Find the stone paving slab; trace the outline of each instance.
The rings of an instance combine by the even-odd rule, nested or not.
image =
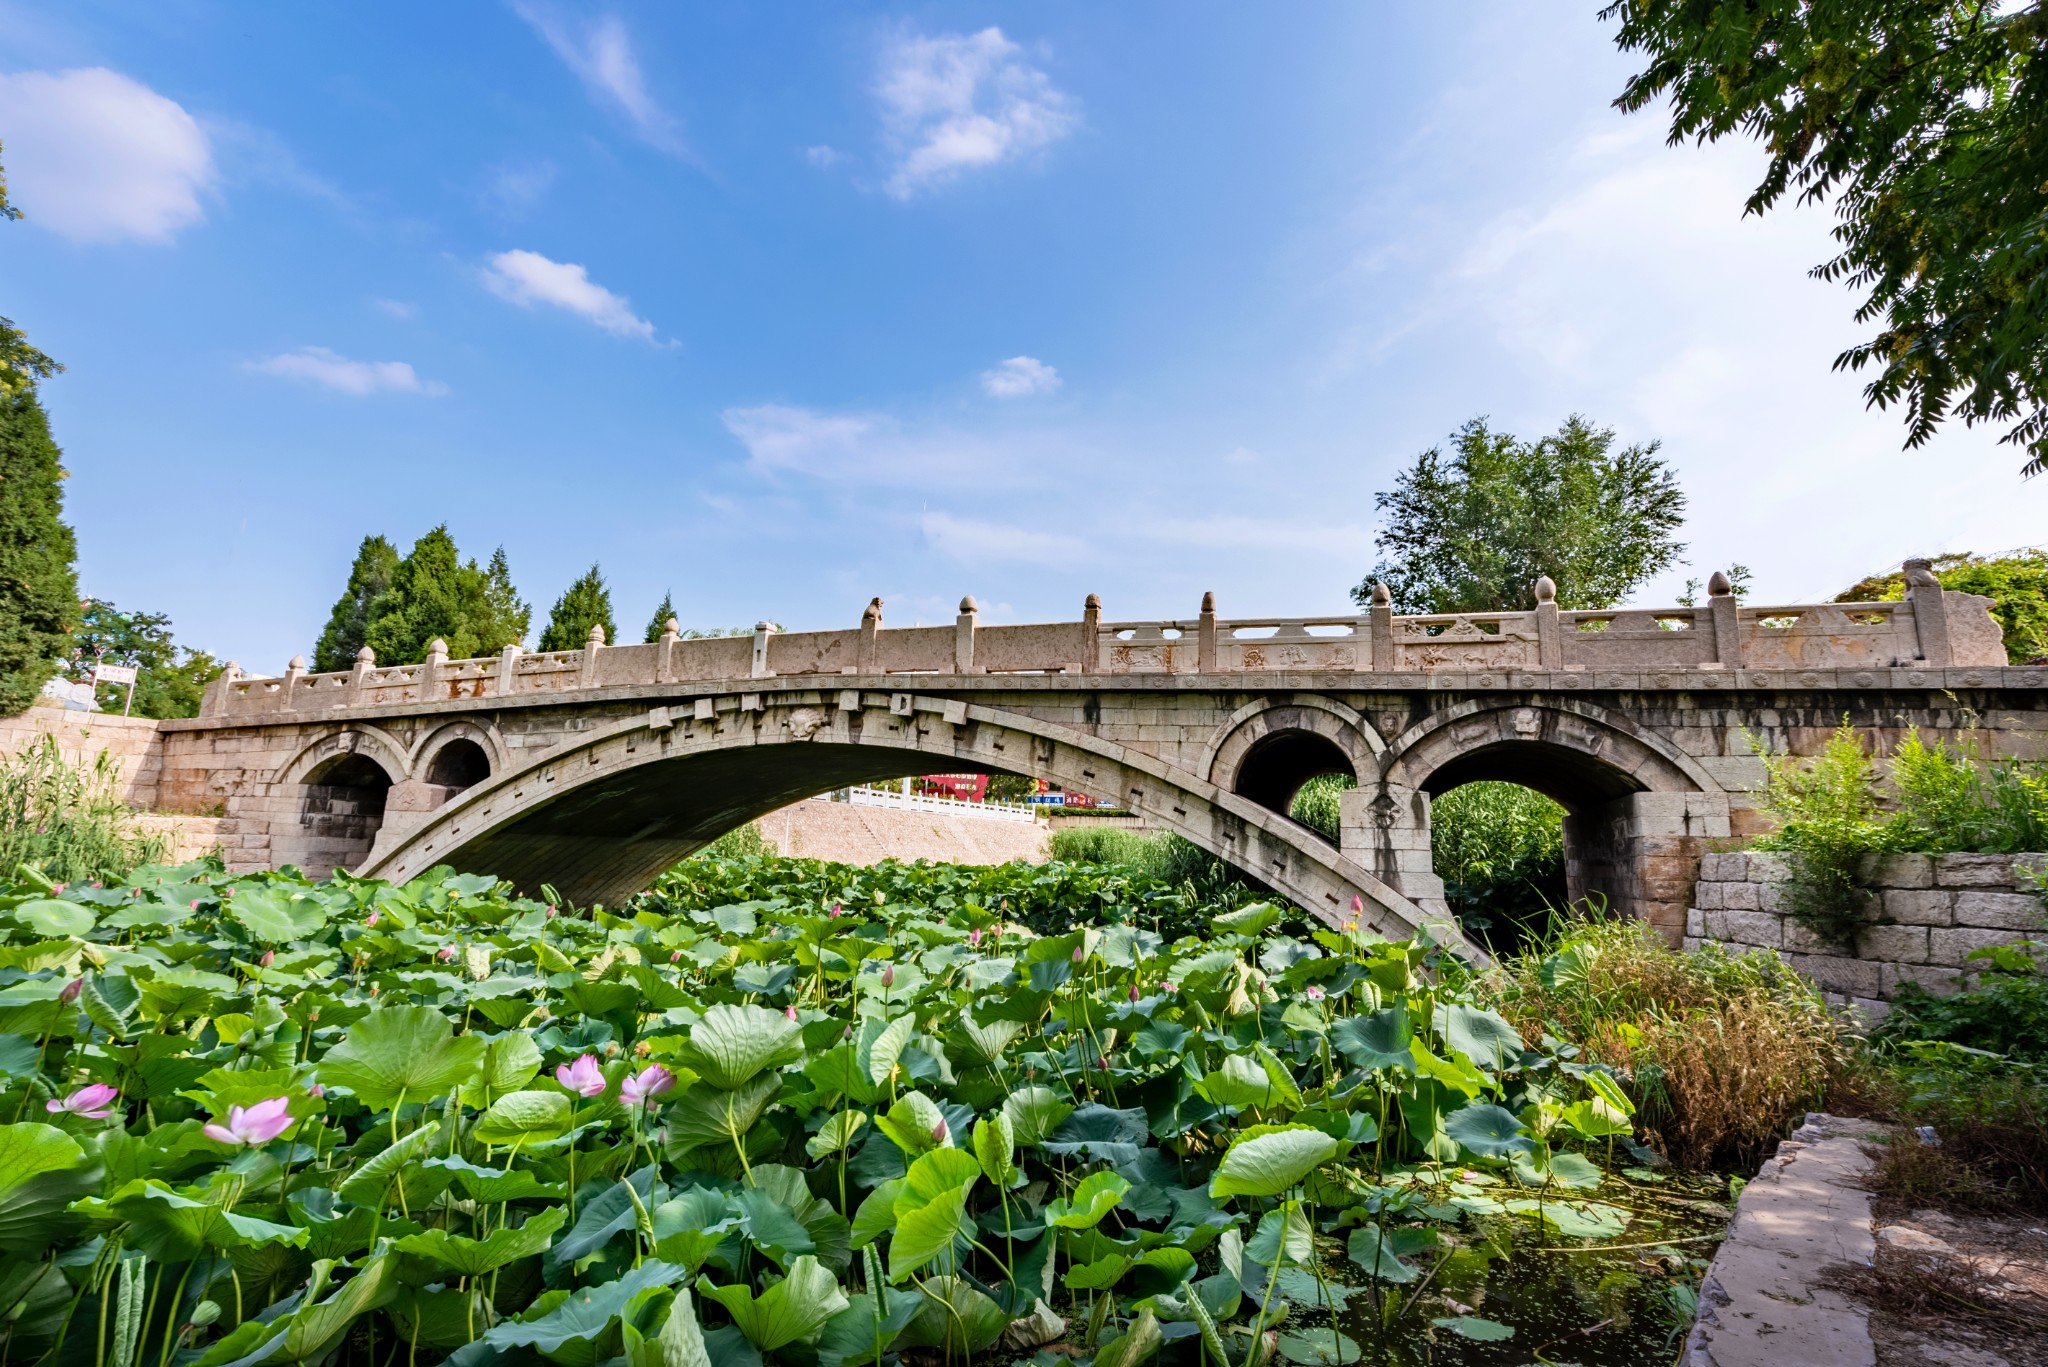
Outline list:
[[[1884,1133],[1883,1127],[1866,1122],[1814,1114],[1788,1139],[1742,1192],[1733,1222],[1702,1283],[1698,1317],[1680,1362],[1691,1367],[1875,1367],[1875,1353],[1865,1311],[1846,1296],[1815,1285],[1823,1270],[1836,1263],[1870,1266],[1876,1255],[1870,1197],[1859,1183],[1872,1164],[1861,1143]]]

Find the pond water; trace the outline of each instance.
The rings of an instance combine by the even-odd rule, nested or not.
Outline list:
[[[1671,1362],[1691,1322],[1697,1287],[1732,1214],[1724,1181],[1664,1175],[1660,1180],[1611,1178],[1598,1194],[1599,1202],[1631,1213],[1625,1233],[1604,1242],[1564,1238],[1536,1220],[1508,1215],[1477,1216],[1440,1235],[1439,1247],[1415,1257],[1426,1276],[1409,1286],[1353,1292],[1340,1319],[1368,1363],[1510,1367],[1539,1363],[1560,1367],[1648,1367]],[[1462,1316],[1512,1327],[1512,1338],[1472,1339],[1432,1322]],[[1311,1338],[1306,1323],[1293,1330]]]

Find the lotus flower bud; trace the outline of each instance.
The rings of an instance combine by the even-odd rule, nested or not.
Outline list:
[[[831,908],[829,914],[829,918],[839,918],[842,914],[842,908],[840,904],[836,903]]]
[[[1304,994],[1309,1001],[1314,1002],[1323,1000],[1325,996],[1325,990],[1319,985],[1311,984],[1305,988]]]
[[[546,919],[554,919],[557,914],[557,907],[550,905],[546,911]]]
[[[794,1022],[798,1020],[798,1011],[795,1005],[791,1004],[785,1008],[785,1016],[789,1021]]]
[[[442,947],[437,953],[437,958],[443,962],[452,961],[456,955],[456,948],[450,944]]]
[[[324,1086],[316,1081],[308,1087],[309,1095],[317,1099],[324,1098],[325,1094]]]
[[[215,1302],[207,1299],[195,1307],[189,1322],[189,1328],[203,1328],[211,1325],[217,1321],[221,1314],[221,1307]]]
[[[58,998],[62,1004],[68,1005],[77,1001],[82,993],[83,985],[82,975],[66,983],[59,991]]]
[[[982,932],[979,928],[970,930],[967,937],[967,942],[970,947],[978,947],[982,938]]]
[[[372,927],[377,926],[381,918],[381,913],[373,909],[366,919],[366,925]]]
[[[949,1134],[949,1129],[946,1122],[942,1117],[934,1125],[931,1132],[932,1138],[935,1143],[943,1145],[948,1142]]]
[[[222,895],[226,898],[232,898],[236,889],[232,886],[227,886],[222,889]]]
[[[274,962],[275,958],[275,954],[274,950],[266,950],[260,957],[258,961],[260,967],[270,967]]]
[[[1361,895],[1354,893],[1351,902],[1351,910],[1354,914],[1361,913],[1363,909],[1363,901]]]
[[[1082,944],[1077,944],[1072,955],[1072,960],[1076,965],[1084,962],[1086,958],[1085,940]]]
[[[671,963],[679,962],[683,956],[682,950],[678,949],[671,952]]]
[[[893,964],[885,965],[881,977],[882,985],[886,988],[892,988],[896,977]]]
[[[1101,1071],[1107,1071],[1109,1066],[1108,1061],[1105,1056],[1098,1056],[1096,1063],[1097,1069]]]

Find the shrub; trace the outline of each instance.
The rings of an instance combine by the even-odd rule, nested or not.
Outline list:
[[[1339,798],[1341,794],[1356,787],[1356,780],[1350,774],[1326,774],[1309,779],[1296,794],[1290,805],[1290,816],[1336,844],[1340,838]]]
[[[1460,787],[1433,801],[1431,812],[1433,866],[1445,883],[1448,904],[1466,929],[1484,937],[1496,951],[1513,951],[1532,933],[1540,935],[1555,908],[1566,900],[1562,832],[1564,808],[1547,797],[1514,783],[1474,782]]]
[[[1981,971],[1975,988],[1946,997],[1936,996],[1911,983],[1902,987],[1875,1038],[1886,1042],[1939,1041],[2006,1056],[2023,1063],[2048,1066],[2048,982],[2035,952],[2048,946],[2030,943],[1977,950],[1969,958]]]
[[[45,734],[40,744],[0,759],[0,871],[27,865],[57,883],[111,877],[166,857],[168,843],[164,837],[135,830],[136,811],[119,797],[120,777],[117,763],[103,750],[90,764],[76,768],[65,760],[54,737]]]
[[[1913,1041],[1900,1045],[1888,1055],[1895,1085],[1897,1117],[1912,1126],[1928,1126],[1939,1145],[1932,1152],[1902,1153],[1913,1142],[1902,1139],[1882,1161],[1874,1184],[1884,1193],[1910,1199],[1938,1199],[1954,1204],[2048,1210],[2048,1066],[2024,1064],[1998,1054],[1943,1041]]]
[[[691,857],[700,858],[733,859],[737,858],[775,856],[777,851],[764,835],[758,822],[749,822],[722,835]]]
[[[1989,853],[2012,853],[2048,849],[2048,775],[2038,766],[2007,758],[1988,762],[1981,756],[1973,727],[1958,743],[1940,739],[1928,747],[1914,731],[1896,749],[1889,766],[1899,805],[1884,834],[1887,848],[1923,852],[1967,851]]]
[[[1644,1135],[1680,1165],[1751,1164],[1769,1143],[1787,1133],[1849,1065],[1851,1036],[1816,988],[1768,950],[1736,955],[1715,946],[1676,952],[1649,925],[1578,915],[1529,953],[1502,959],[1488,977],[1502,1013],[1530,1038],[1552,1035],[1578,1045],[1593,1059],[1622,1071],[1633,1093]]]

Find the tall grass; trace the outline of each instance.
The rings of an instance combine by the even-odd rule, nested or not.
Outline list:
[[[39,744],[0,759],[0,870],[25,864],[60,882],[117,876],[143,864],[161,862],[169,853],[168,838],[135,829],[136,810],[121,799],[119,765],[104,750],[88,764],[74,767],[66,761],[54,737],[45,735]]]
[[[1562,922],[1530,952],[1501,960],[1486,979],[1501,1012],[1531,1039],[1549,1034],[1581,1046],[1591,1058],[1617,1068],[1628,1079],[1646,1136],[1675,1162],[1688,1167],[1751,1163],[1825,1097],[1832,1082],[1849,1068],[1855,1042],[1843,1018],[1828,1007],[1819,990],[1767,950],[1737,956],[1714,946],[1688,952],[1673,951],[1653,927],[1641,923],[1576,916]]]
[[[1182,887],[1191,900],[1233,899],[1247,887],[1239,874],[1224,862],[1179,835],[1168,832],[1131,831],[1111,826],[1085,826],[1053,831],[1049,844],[1049,856],[1053,861],[1123,867],[1139,875]]]

